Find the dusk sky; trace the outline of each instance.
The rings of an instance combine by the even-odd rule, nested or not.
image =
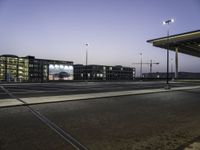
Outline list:
[[[166,36],[167,32],[167,27],[162,25],[162,21],[172,18],[176,19],[174,23],[170,25],[170,34],[176,34],[200,29],[200,0],[0,0],[0,54],[14,54],[21,56],[33,55],[37,58],[53,59],[73,61],[75,64],[80,63],[85,64],[85,53],[86,47],[84,43],[88,42],[89,60],[89,64],[119,65],[130,66],[137,66],[131,64],[134,62],[140,62],[140,53],[143,53],[143,62],[149,62],[151,58],[155,62],[160,62],[161,65],[153,66],[153,71],[166,71],[166,50],[154,47],[145,41],[151,39]],[[179,71],[183,71],[200,72],[200,58],[179,54]],[[145,64],[143,72],[148,72],[150,67]],[[174,52],[170,52],[170,57],[174,59]]]

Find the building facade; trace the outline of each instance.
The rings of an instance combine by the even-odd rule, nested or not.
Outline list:
[[[1,55],[0,58],[0,81],[11,82],[45,82],[49,81],[68,80],[133,80],[135,77],[135,68],[119,66],[114,66],[94,65],[73,65],[73,62],[69,61],[54,60],[42,59],[38,59],[33,56],[19,57],[15,55]]]
[[[200,79],[200,73],[190,72],[178,72],[179,79]],[[167,77],[167,73],[165,72],[156,72],[154,73],[143,73],[143,78],[147,78],[158,79],[166,79]],[[170,72],[168,75],[169,79],[173,79],[175,78],[175,74],[174,72]]]
[[[0,81],[15,82],[44,82],[54,80],[73,80],[73,62],[69,61],[52,60],[42,59],[37,59],[33,56],[19,57],[15,55],[1,55],[0,58]]]
[[[95,65],[86,65],[88,66],[77,64],[79,65],[74,65],[74,80],[133,80],[135,77],[135,68],[119,66],[113,66]]]

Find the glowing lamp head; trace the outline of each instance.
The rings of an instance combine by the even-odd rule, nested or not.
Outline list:
[[[167,24],[165,23],[167,22],[163,21],[163,25]]]
[[[163,21],[163,25],[173,23],[174,21],[174,19],[169,19],[171,20]]]

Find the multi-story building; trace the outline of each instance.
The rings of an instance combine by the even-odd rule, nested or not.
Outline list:
[[[0,81],[17,82],[40,82],[54,80],[73,80],[73,62],[69,61],[52,60],[42,59],[37,59],[33,56],[19,57],[15,55],[1,55],[0,58]]]
[[[197,73],[193,72],[178,72],[178,75],[179,79],[200,79],[200,73],[196,72]],[[167,73],[165,72],[156,72],[154,73],[143,73],[143,78],[159,79],[166,79],[167,77]],[[169,79],[173,79],[175,78],[175,74],[174,72],[170,72],[168,75]]]
[[[135,68],[126,67],[120,66],[115,66],[93,65],[86,65],[88,66],[80,65],[74,65],[73,67],[73,62],[69,61],[52,60],[42,59],[38,59],[33,56],[19,57],[15,55],[1,55],[0,58],[0,81],[15,82],[44,82],[58,80],[133,80],[135,77]]]
[[[28,64],[28,60],[23,58],[19,58],[18,56],[14,55],[1,55],[0,58],[0,80],[9,81],[16,81],[18,80],[23,81],[27,81],[28,79],[28,72],[29,68]]]
[[[135,77],[135,68],[119,66],[113,66],[95,65],[86,65],[88,66],[77,64],[79,65],[74,65],[74,80],[133,80]]]

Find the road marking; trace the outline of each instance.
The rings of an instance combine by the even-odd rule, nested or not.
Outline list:
[[[46,125],[54,131],[59,135],[67,142],[69,143],[78,150],[88,150],[88,149],[72,136],[68,133],[62,129],[43,115],[38,111],[34,110],[33,108],[29,106],[27,102],[15,96],[10,92],[2,86],[0,86],[0,88],[12,98],[13,98],[12,100],[14,99],[20,103],[21,103],[35,116]]]

